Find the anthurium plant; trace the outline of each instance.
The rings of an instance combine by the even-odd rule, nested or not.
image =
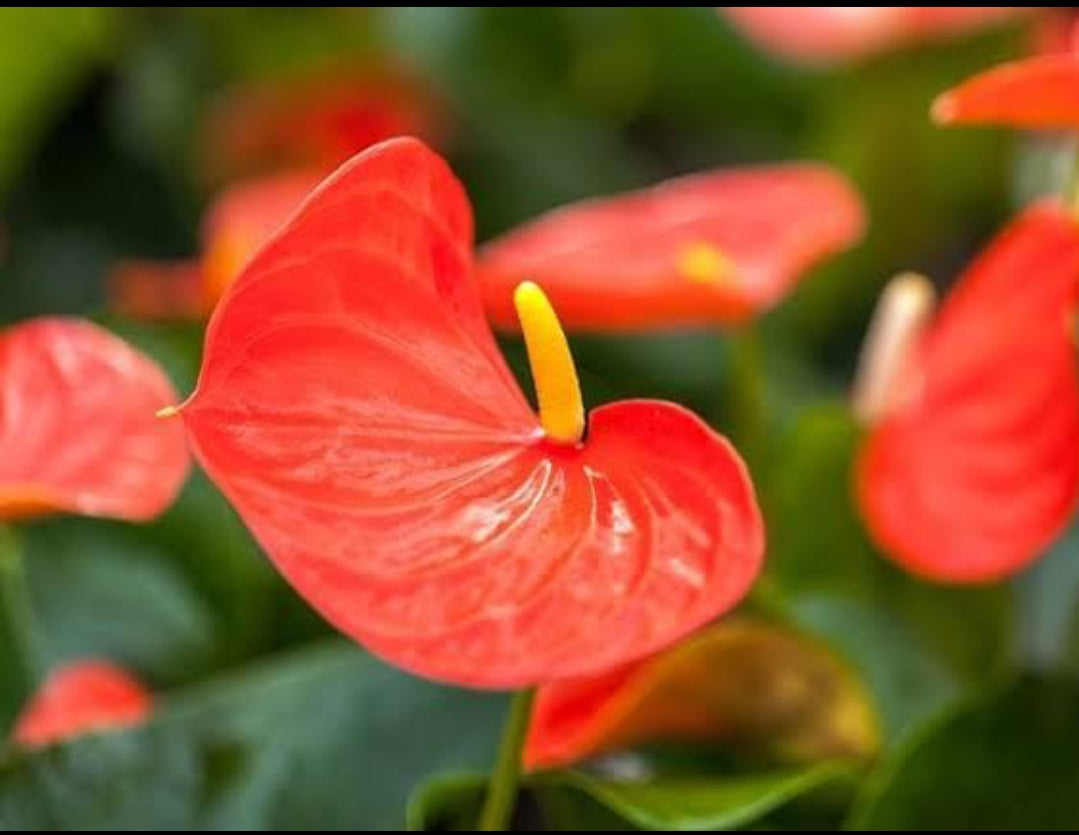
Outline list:
[[[1076,829],[1079,731],[1079,151],[1079,71],[1072,10],[973,7],[0,9],[0,31],[0,301],[0,830],[603,830]]]

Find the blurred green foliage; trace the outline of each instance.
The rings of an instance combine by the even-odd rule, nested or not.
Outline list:
[[[1025,679],[977,697],[954,713],[935,722],[899,754],[891,765],[868,783],[851,821],[852,828],[898,830],[1073,830],[1079,822],[1079,799],[1072,788],[1078,775],[1073,752],[1079,737],[1079,717],[1074,682]]]
[[[49,120],[70,101],[81,80],[106,57],[113,29],[114,15],[108,8],[75,8],[61,10],[10,8],[0,10],[0,31],[5,33],[0,58],[0,75],[7,80],[0,94],[0,193],[27,158],[32,154],[35,142],[49,125]]]
[[[885,728],[893,738],[928,716],[962,692],[964,684],[990,678],[1003,668],[1011,649],[1011,595],[1006,587],[949,588],[918,581],[888,562],[869,542],[852,504],[851,472],[858,428],[843,406],[821,405],[805,410],[776,447],[771,476],[763,482],[771,552],[764,581],[782,593],[795,621],[825,637],[859,664],[877,697]]]
[[[13,755],[0,769],[0,817],[5,829],[132,829],[151,825],[158,828],[321,830],[351,829],[359,822],[369,829],[400,828],[410,787],[439,770],[486,766],[497,740],[500,697],[449,690],[406,676],[335,640],[199,686],[164,702],[149,725],[129,731],[86,737],[36,755]]]
[[[842,403],[871,304],[885,279],[901,269],[920,268],[945,283],[1009,212],[1010,138],[995,132],[938,131],[926,118],[930,98],[954,81],[1017,51],[1018,32],[1005,29],[822,72],[781,66],[747,45],[709,8],[416,8],[392,9],[0,9],[0,321],[56,312],[92,314],[160,359],[182,390],[192,386],[199,359],[199,327],[127,323],[108,313],[104,275],[120,256],[176,257],[196,251],[199,214],[208,196],[196,172],[198,125],[207,105],[228,84],[337,60],[391,62],[409,70],[442,101],[449,126],[444,150],[470,190],[481,241],[557,204],[715,165],[807,158],[829,161],[855,180],[872,213],[864,245],[822,269],[752,330],[573,339],[589,405],[628,395],[670,397],[697,410],[744,448],[762,495],[770,533],[769,568],[748,607],[822,637],[853,662],[874,696],[889,742],[860,791],[855,822],[866,827],[1073,826],[1078,693],[1072,680],[1011,682],[1017,670],[1073,675],[1079,668],[1076,536],[1011,587],[953,590],[924,584],[894,569],[868,542],[851,501],[849,471],[858,432]],[[0,767],[0,825],[4,828],[374,828],[403,826],[408,796],[410,825],[467,828],[473,821],[505,701],[424,684],[340,643],[272,571],[225,501],[198,475],[166,517],[146,527],[59,518],[17,530],[49,663],[89,654],[119,660],[167,695],[146,728],[88,737],[34,755],[8,751]],[[646,785],[581,771],[538,775],[529,782],[519,824],[532,827],[703,829],[836,826],[864,775],[836,763],[783,772],[712,753],[673,774],[645,755]],[[10,718],[14,670],[5,670],[0,702]],[[511,365],[524,367],[520,345],[508,343]]]

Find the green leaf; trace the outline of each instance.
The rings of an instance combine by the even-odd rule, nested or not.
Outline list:
[[[1073,830],[1079,827],[1079,757],[1079,690],[1073,682],[1026,679],[984,695],[944,717],[908,744],[868,784],[848,827],[859,830]]]
[[[526,779],[525,788],[536,800],[535,808],[522,797],[518,809],[518,819],[538,813],[550,829],[590,831],[620,829],[675,830],[689,831],[731,829],[760,821],[784,807],[828,789],[843,788],[844,799],[849,796],[850,779],[855,772],[844,764],[832,763],[811,767],[744,775],[684,776],[665,775],[640,781],[615,780],[577,771],[541,772]],[[416,789],[409,802],[408,828],[413,831],[454,830],[473,830],[486,787],[486,776],[472,773],[442,774]]]
[[[265,647],[269,629],[273,627],[272,597],[286,587],[227,501],[200,470],[193,473],[178,501],[154,524],[133,529],[132,536],[159,552],[182,572],[187,580],[212,607],[219,630],[218,641],[223,656],[236,658],[245,657],[251,650]]]
[[[811,767],[742,775],[678,777],[663,777],[647,781],[623,781],[603,778],[576,771],[556,772],[538,775],[532,780],[536,788],[569,790],[585,794],[635,826],[647,829],[673,831],[723,830],[738,828],[757,821],[795,799],[850,776],[850,768],[837,764],[825,764]]]
[[[89,736],[38,753],[12,753],[0,767],[0,820],[16,828],[41,829],[207,828],[212,829],[394,829],[402,826],[408,793],[422,780],[440,771],[487,768],[495,746],[504,703],[502,698],[436,686],[397,672],[349,645],[332,642],[166,699],[150,724],[134,730]]]
[[[9,7],[0,9],[0,77],[5,80],[0,90],[0,193],[4,189],[20,163],[25,159],[34,141],[77,83],[102,56],[112,28],[114,10],[100,7],[45,8]]]
[[[0,819],[5,830],[58,831],[110,830],[129,831],[152,827],[156,829],[189,830],[202,827],[201,797],[209,791],[209,762],[204,762],[198,745],[185,735],[154,727],[123,733],[89,736],[74,744],[55,747],[38,753],[13,755],[0,769]]]
[[[552,787],[534,794],[543,821],[550,831],[640,831],[642,828],[633,824],[591,795],[580,791],[563,787]]]
[[[410,831],[468,831],[474,828],[487,786],[487,777],[481,774],[461,772],[438,775],[418,787],[409,798],[406,810],[406,828]]]
[[[775,451],[774,464],[763,480],[763,498],[770,537],[765,586],[798,623],[823,637],[855,663],[871,688],[892,739],[962,694],[967,685],[988,679],[1001,669],[1010,652],[1011,600],[1005,587],[961,588],[937,586],[916,579],[887,560],[869,541],[854,505],[852,471],[860,431],[842,405],[826,405],[805,411]]]
[[[0,657],[3,661],[3,674],[0,678],[0,736],[6,736],[23,706],[34,690],[41,673],[40,665],[43,661],[40,634],[33,616],[27,583],[23,555],[14,533],[8,528],[0,523]]]
[[[287,626],[277,604],[287,591],[225,500],[201,473],[195,473],[175,506],[153,524],[136,526],[102,520],[54,518],[21,528],[35,610],[46,634],[48,650],[53,662],[83,654],[106,655],[134,668],[161,684],[183,684],[226,662],[240,660],[271,647]]]
[[[214,618],[203,600],[191,589],[180,572],[161,553],[138,539],[139,534],[131,526],[84,519],[55,519],[21,529],[25,563],[37,626],[42,630],[47,660],[51,665],[82,656],[105,656],[160,682],[182,680],[207,667],[217,652]]]

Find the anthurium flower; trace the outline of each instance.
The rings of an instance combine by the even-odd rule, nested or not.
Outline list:
[[[601,754],[653,742],[670,741],[746,746],[785,761],[808,762],[837,757],[864,757],[875,753],[879,742],[876,720],[864,688],[837,657],[815,642],[764,621],[745,619],[716,623],[672,649],[592,677],[543,685],[538,692],[524,754],[525,766],[531,769],[561,767]]]
[[[189,464],[183,433],[154,419],[154,412],[175,399],[174,389],[157,365],[115,336],[85,321],[61,318],[39,318],[0,331],[0,522],[55,511],[138,520],[151,518],[166,509],[182,486]]]
[[[334,65],[290,77],[260,80],[239,84],[222,94],[209,110],[202,127],[202,159],[207,179],[218,182],[300,168],[330,170],[353,154],[390,137],[405,134],[431,136],[439,132],[441,119],[432,96],[414,79],[397,69]]]
[[[568,346],[544,293],[534,284],[519,287],[517,299],[539,399],[539,418],[532,412],[500,354],[485,319],[472,268],[472,216],[465,192],[443,161],[415,139],[396,139],[376,146],[347,163],[318,188],[289,222],[257,253],[221,301],[210,323],[198,389],[179,410],[199,458],[290,583],[330,622],[387,660],[425,676],[471,686],[515,687],[595,672],[656,651],[733,606],[743,596],[761,565],[764,529],[746,468],[729,443],[679,405],[632,400],[600,407],[585,418]]]
[[[888,396],[875,419],[858,463],[858,497],[869,528],[888,554],[911,571],[936,580],[963,582],[989,581],[1013,573],[1037,557],[1070,521],[1079,493],[1079,386],[1074,325],[1079,279],[1079,227],[1075,218],[1055,201],[1029,207],[973,262],[939,312],[894,365]]]
[[[1075,49],[1074,31],[1072,48],[1064,52],[1039,55],[1003,64],[976,75],[939,96],[933,104],[932,113],[937,122],[948,125],[967,124],[999,125],[1026,129],[1079,129],[1079,53]]]
[[[289,172],[255,179],[226,189],[207,210],[203,226],[203,251],[199,259],[172,263],[128,259],[117,266],[110,278],[113,307],[121,314],[143,319],[199,318],[207,315],[230,282],[237,276],[249,257],[294,211],[319,180],[315,174],[307,172]]]
[[[106,661],[86,660],[68,664],[51,673],[41,688],[31,699],[17,720],[13,732],[13,741],[18,745],[29,748],[42,747],[87,733],[139,724],[148,718],[152,709],[152,696],[143,686],[124,670]]]
[[[842,250],[860,237],[865,222],[860,201],[846,180],[822,165],[790,164],[708,172],[675,179],[651,188],[614,197],[589,200],[553,211],[511,232],[481,249],[477,269],[489,315],[501,327],[514,327],[513,288],[526,277],[541,283],[569,328],[602,330],[635,329],[743,321],[780,300],[804,271],[829,254]]]
[[[726,16],[741,32],[766,50],[789,60],[823,64],[856,60],[873,54],[923,41],[943,39],[979,29],[1017,13],[1019,9],[1011,7],[721,7]]]

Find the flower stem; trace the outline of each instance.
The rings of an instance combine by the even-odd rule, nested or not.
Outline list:
[[[529,724],[535,692],[533,688],[527,688],[514,694],[503,730],[494,770],[489,784],[488,792],[479,819],[477,831],[505,831],[510,822],[518,790],[522,766],[522,752]]]
[[[1070,155],[1070,165],[1064,188],[1064,197],[1068,208],[1074,217],[1079,217],[1079,136],[1073,140]]]
[[[23,557],[12,531],[0,525],[0,651],[10,660],[11,677],[5,684],[0,712],[0,728],[4,733],[9,729],[16,715],[38,684],[43,674],[44,653],[29,597]]]
[[[728,364],[721,392],[722,431],[730,438],[752,470],[764,462],[767,452],[768,403],[763,381],[765,377],[763,343],[755,325],[749,324],[742,327],[728,338]]]

